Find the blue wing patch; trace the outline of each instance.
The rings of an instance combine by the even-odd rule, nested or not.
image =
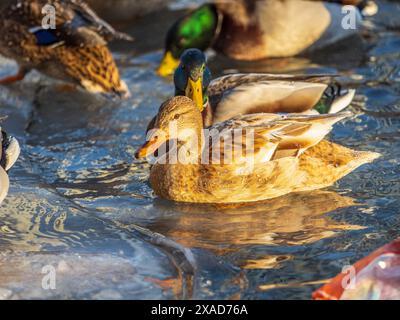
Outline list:
[[[36,38],[38,47],[39,46],[49,46],[61,42],[60,40],[52,29],[33,28],[29,31],[34,34]]]

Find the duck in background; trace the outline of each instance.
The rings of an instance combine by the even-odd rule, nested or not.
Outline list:
[[[20,152],[20,147],[18,141],[14,137],[7,135],[7,133],[0,128],[1,133],[0,140],[0,205],[8,193],[9,185],[9,178],[7,173],[17,160],[19,156]]]
[[[114,22],[128,21],[135,18],[144,16],[153,12],[161,10],[168,6],[173,0],[136,0],[132,1],[122,0],[109,0],[105,1],[93,0],[87,0],[87,2],[99,15],[105,19],[110,22]]]
[[[18,64],[20,69],[16,75],[0,79],[0,84],[7,84],[22,80],[31,69],[35,69],[51,77],[71,82],[84,88],[89,92],[122,96],[129,96],[129,91],[125,83],[121,79],[118,69],[110,51],[107,46],[107,42],[115,39],[132,40],[128,35],[115,31],[111,26],[97,16],[95,12],[84,2],[80,0],[34,0],[30,1],[18,0],[7,1],[1,4],[0,23],[1,31],[0,36],[0,54],[15,60]],[[43,27],[42,21],[46,14],[42,11],[45,5],[54,6],[56,15],[55,24],[55,29],[47,29]]]
[[[361,165],[372,161],[380,156],[378,153],[354,151],[322,139],[332,130],[332,125],[350,115],[345,113],[322,115],[281,115],[264,113],[240,116],[215,125],[209,128],[210,136],[204,130],[202,115],[194,102],[187,97],[179,96],[166,101],[161,107],[154,123],[154,129],[150,134],[146,143],[135,153],[138,159],[144,158],[159,150],[159,155],[150,170],[150,183],[156,195],[169,200],[193,203],[240,203],[264,200],[281,196],[293,192],[314,190],[327,187],[354,170]],[[167,143],[168,151],[162,153],[160,148]]]
[[[357,34],[362,28],[362,20],[361,11],[372,15],[377,8],[373,1],[359,0],[283,0],[279,1],[271,0],[240,0],[232,1],[216,0],[211,3],[207,3],[194,10],[174,23],[167,33],[165,47],[164,57],[158,69],[158,75],[165,76],[172,74],[179,63],[179,58],[186,49],[197,48],[203,51],[211,47],[230,58],[238,60],[252,61],[267,58],[296,56],[300,54],[307,53],[323,48]],[[353,5],[355,10],[355,28],[343,28],[342,24],[345,14],[342,10],[344,5]]]
[[[336,113],[347,107],[352,102],[356,90],[343,90],[336,84],[332,75],[281,75],[252,73],[248,74],[231,74],[212,80],[211,72],[208,67],[205,54],[198,49],[188,49],[182,55],[179,66],[175,71],[174,79],[175,89],[175,96],[186,96],[193,100],[202,114],[204,127],[208,127],[216,123],[227,120],[240,114],[265,113],[306,113],[310,114],[327,113]],[[155,118],[153,118],[148,126],[148,130],[154,127]]]

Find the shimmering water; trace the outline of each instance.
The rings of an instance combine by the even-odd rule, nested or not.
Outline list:
[[[369,21],[371,31],[366,34],[366,50],[360,50],[354,43],[307,58],[276,59],[258,63],[235,63],[221,57],[212,57],[210,62],[215,76],[234,70],[268,72],[313,73],[327,72],[340,74],[343,86],[357,88],[357,96],[351,108],[355,117],[335,126],[331,140],[356,149],[381,152],[383,157],[372,164],[362,167],[330,188],[316,192],[294,194],[253,205],[241,206],[221,206],[181,205],[155,199],[147,183],[148,165],[133,159],[134,150],[143,142],[145,127],[162,102],[173,93],[171,79],[161,79],[153,72],[161,56],[162,33],[177,13],[154,14],[122,27],[136,36],[137,43],[133,45],[115,44],[113,49],[125,80],[131,89],[132,98],[122,102],[108,100],[81,92],[66,92],[52,80],[33,73],[22,83],[7,87],[0,87],[1,115],[9,115],[3,126],[18,138],[22,146],[22,155],[10,174],[11,186],[9,194],[0,209],[0,298],[149,298],[172,299],[176,298],[265,299],[296,298],[309,299],[312,291],[347,265],[353,263],[378,247],[400,236],[400,133],[400,7],[398,3],[382,1],[381,13]],[[57,290],[42,290],[42,267],[51,264],[57,271]],[[1,60],[0,77],[16,67],[9,61]]]

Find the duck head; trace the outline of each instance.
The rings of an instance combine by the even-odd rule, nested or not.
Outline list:
[[[164,55],[163,59],[157,71],[158,74],[162,76],[167,76],[173,73],[179,64],[179,59],[185,50],[191,48],[197,48],[203,51],[210,47],[212,44],[218,31],[220,18],[215,5],[211,4],[206,4],[193,11],[176,22],[169,30],[167,34]]]
[[[136,159],[140,159],[145,158],[157,151],[163,144],[169,140],[174,140],[178,142],[178,144],[185,144],[197,147],[202,145],[202,133],[203,125],[202,116],[198,109],[192,100],[184,96],[177,96],[168,100],[162,104],[155,119],[154,128],[148,132],[146,142],[143,146],[139,148],[135,154]]]
[[[197,49],[188,49],[182,54],[179,65],[174,74],[175,96],[186,96],[194,101],[200,112],[203,111],[208,102],[208,87],[211,81],[211,72],[207,66],[205,53]]]

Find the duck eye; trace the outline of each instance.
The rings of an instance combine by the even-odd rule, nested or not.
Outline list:
[[[174,115],[173,119],[176,120],[178,120],[180,116],[181,115],[177,114],[175,115]]]

